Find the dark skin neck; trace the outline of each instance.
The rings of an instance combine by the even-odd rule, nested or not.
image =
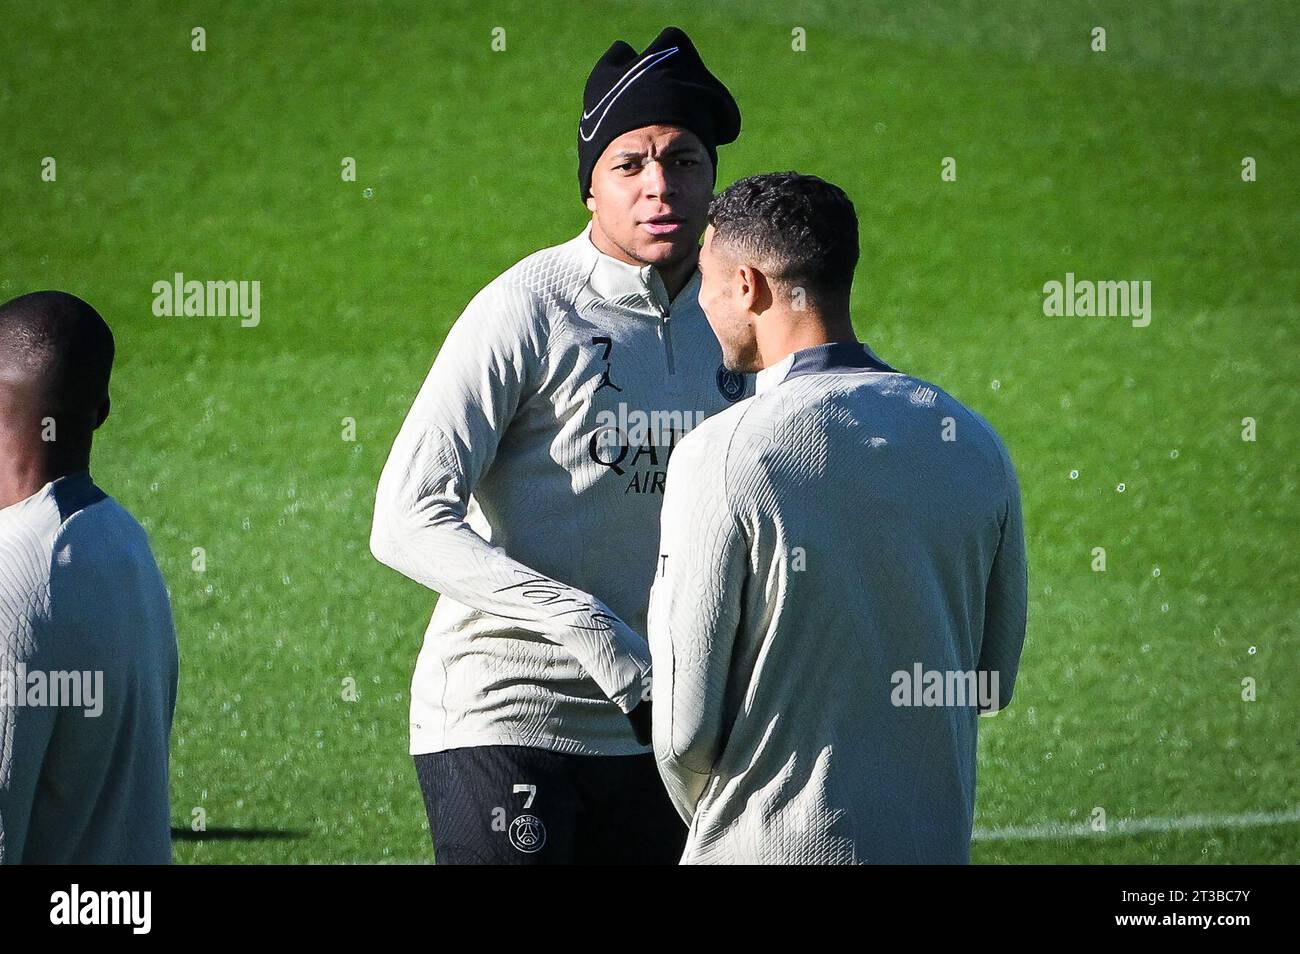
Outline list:
[[[77,454],[43,452],[32,448],[23,441],[13,442],[0,435],[0,508],[7,507],[31,497],[49,483],[62,477],[89,470],[89,451]]]
[[[7,507],[31,497],[49,483],[62,477],[89,470],[94,423],[61,417],[56,421],[55,440],[44,440],[46,413],[41,413],[30,389],[0,381],[0,508]]]
[[[686,258],[679,262],[663,266],[655,266],[668,294],[670,301],[675,299],[688,282],[696,268],[698,260],[698,248]]]

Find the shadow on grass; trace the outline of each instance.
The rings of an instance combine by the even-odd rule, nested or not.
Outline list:
[[[250,828],[246,829],[234,828],[210,828],[204,831],[193,831],[188,828],[172,827],[171,832],[172,841],[202,842],[207,841],[279,841],[306,838],[311,832],[304,830],[287,830]]]

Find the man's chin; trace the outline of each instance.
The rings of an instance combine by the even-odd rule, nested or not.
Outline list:
[[[723,365],[727,371],[743,375],[755,374],[762,369],[759,364],[756,356],[741,356],[724,352]]]
[[[691,238],[683,236],[679,237],[657,239],[651,238],[638,244],[636,251],[637,257],[648,264],[659,266],[669,266],[681,263],[698,252],[698,236]]]

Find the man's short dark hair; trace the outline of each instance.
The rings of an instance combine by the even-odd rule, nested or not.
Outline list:
[[[40,291],[20,296],[0,305],[0,364],[32,380],[48,400],[51,410],[80,413],[96,411],[107,395],[115,351],[114,337],[107,324],[94,308],[76,296],[60,291]]]
[[[714,228],[714,240],[752,256],[769,277],[787,288],[802,287],[814,298],[819,293],[848,293],[859,256],[858,222],[853,203],[840,188],[816,176],[783,172],[755,175],[736,181],[712,200],[707,219]]]

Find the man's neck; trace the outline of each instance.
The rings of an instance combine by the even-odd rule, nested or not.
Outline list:
[[[696,269],[698,261],[699,249],[695,246],[689,255],[677,262],[660,265],[652,264],[663,283],[670,301],[675,298],[687,284]],[[612,241],[598,228],[593,225],[590,235],[591,243],[601,252],[626,264],[641,268],[651,263],[644,262],[633,257]]]
[[[770,367],[796,352],[821,345],[847,342],[860,343],[847,314],[828,319],[818,314],[801,314],[796,317],[793,313],[788,316],[782,316],[769,326],[782,331],[770,340],[759,340],[758,345],[763,368]]]
[[[59,457],[14,446],[0,439],[0,508],[11,506],[32,496],[48,484],[62,477],[89,470],[88,454],[85,458],[75,455]]]
[[[698,248],[685,259],[679,262],[663,266],[654,266],[665,286],[670,301],[676,298],[683,288],[687,285],[697,266],[698,258]]]

